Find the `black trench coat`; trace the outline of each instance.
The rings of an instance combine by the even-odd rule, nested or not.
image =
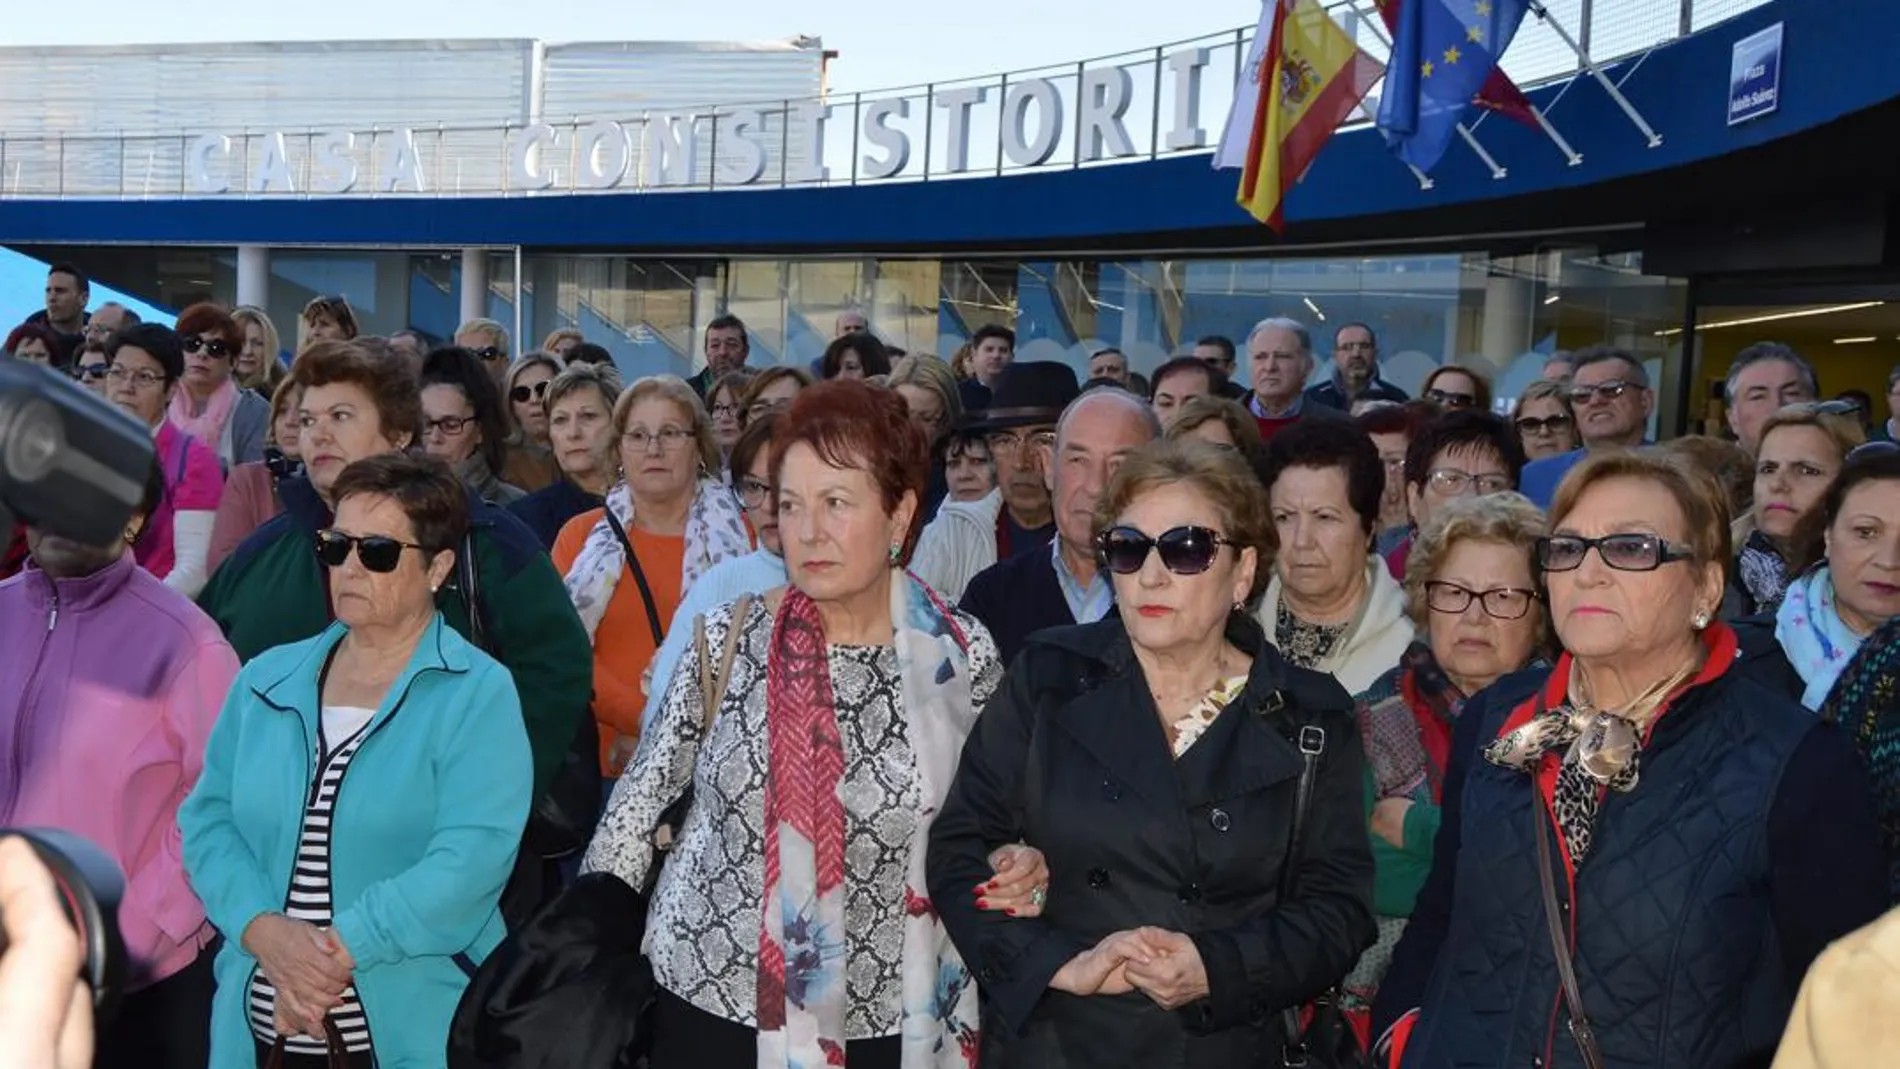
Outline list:
[[[985,1065],[1042,1069],[1179,1066],[1227,1069],[1280,1064],[1283,1009],[1305,1001],[1341,979],[1375,935],[1361,749],[1347,694],[1333,678],[1288,666],[1251,618],[1237,614],[1229,624],[1228,639],[1254,658],[1248,686],[1179,761],[1174,760],[1128,636],[1119,619],[1043,632],[1031,639],[972,733],[930,841],[928,880],[932,901],[986,996]],[[1191,935],[1209,974],[1209,997],[1175,1011],[1164,1011],[1141,993],[1080,998],[1047,989],[1062,964],[1111,933],[1150,925]],[[1043,851],[1052,876],[1043,918],[1024,919],[976,910],[974,888],[989,877],[988,852],[1019,839]],[[1326,731],[1295,900],[1277,902],[1302,758],[1290,738],[1306,723]]]

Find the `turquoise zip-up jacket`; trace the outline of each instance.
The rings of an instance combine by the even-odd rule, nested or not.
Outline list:
[[[335,931],[357,964],[355,978],[381,1069],[443,1066],[450,1019],[472,972],[506,933],[498,904],[529,811],[533,772],[517,694],[508,670],[463,639],[438,614],[375,714],[339,788],[332,818],[331,871]],[[256,1057],[248,1019],[248,991],[257,963],[240,941],[254,918],[285,908],[307,795],[313,779],[320,714],[319,676],[348,628],[337,622],[313,638],[267,650],[240,670],[210,737],[203,773],[179,813],[186,870],[207,914],[226,938],[215,964],[211,1069],[255,1069]]]

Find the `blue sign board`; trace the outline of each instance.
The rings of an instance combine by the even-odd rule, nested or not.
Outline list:
[[[1778,108],[1782,66],[1783,24],[1778,22],[1733,44],[1726,119],[1731,126],[1772,113]]]

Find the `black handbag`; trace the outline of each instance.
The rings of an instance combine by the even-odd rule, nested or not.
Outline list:
[[[1291,1007],[1284,1011],[1284,1029],[1287,1040],[1280,1063],[1287,1069],[1367,1069],[1369,1063],[1353,1029],[1340,1006],[1340,993],[1336,985],[1304,1007]],[[1281,874],[1279,902],[1290,902],[1298,889],[1298,863],[1302,855],[1319,759],[1325,750],[1326,730],[1311,723],[1300,727],[1294,740],[1302,760],[1291,830],[1289,852]]]

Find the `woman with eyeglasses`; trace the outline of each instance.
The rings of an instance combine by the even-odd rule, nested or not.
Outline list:
[[[738,500],[717,477],[718,452],[705,409],[690,385],[674,376],[651,376],[635,383],[619,396],[612,411],[621,477],[607,493],[604,506],[577,515],[563,527],[551,554],[593,647],[593,715],[600,732],[599,754],[603,776],[617,778],[633,755],[650,686],[649,668],[681,601],[702,575],[724,560],[746,556],[752,549]]]
[[[583,512],[600,507],[617,476],[618,462],[611,414],[622,387],[616,367],[576,362],[551,381],[544,400],[548,411],[550,447],[563,476],[559,481],[514,503],[508,509],[525,523],[550,550],[567,522]]]
[[[1827,413],[1811,402],[1784,406],[1763,423],[1754,464],[1753,507],[1734,531],[1738,546],[1730,583],[1737,595],[1731,608],[1737,618],[1776,613],[1799,569],[1805,539],[1814,535],[1810,519],[1820,509],[1848,454],[1865,441],[1859,421],[1850,415]]]
[[[1804,972],[1826,944],[1872,920],[1885,909],[1887,868],[1865,774],[1848,738],[1751,676],[1733,631],[1717,617],[1730,550],[1723,493],[1710,475],[1663,453],[1618,450],[1586,457],[1561,483],[1536,553],[1560,654],[1553,668],[1510,675],[1467,701],[1455,727],[1431,869],[1379,993],[1372,1027],[1390,1038],[1408,1069],[1477,1065],[1736,1067],[1765,1065],[1774,1053]]]
[[[267,651],[242,668],[209,739],[203,773],[179,813],[185,868],[225,942],[215,964],[217,989],[210,1023],[212,1068],[441,1065],[452,1015],[472,972],[506,934],[499,903],[533,799],[533,764],[516,685],[506,668],[457,632],[437,606],[437,591],[452,582],[470,529],[469,497],[455,474],[434,458],[385,452],[348,465],[330,483],[336,514],[305,546],[324,570],[335,620],[314,636]]]
[[[531,494],[551,486],[560,479],[561,470],[550,448],[547,395],[550,384],[563,368],[559,362],[545,353],[536,352],[523,355],[509,368],[503,387],[509,429],[505,441],[505,460],[499,471],[502,481]]]
[[[745,389],[741,402],[742,407],[740,417],[742,424],[769,411],[782,411],[788,409],[799,392],[813,384],[813,379],[806,371],[797,368],[777,366],[760,371]]]
[[[1489,413],[1492,408],[1492,393],[1489,378],[1475,369],[1447,362],[1429,373],[1421,386],[1420,398],[1438,406],[1443,410],[1473,410]]]
[[[357,316],[345,297],[339,295],[315,298],[307,304],[299,318],[298,355],[317,341],[350,341],[360,333]]]
[[[1442,506],[1461,499],[1516,490],[1525,461],[1515,433],[1506,421],[1485,411],[1454,409],[1435,416],[1425,423],[1409,442],[1401,480],[1413,531],[1426,525]],[[1411,547],[1410,535],[1383,557],[1394,578],[1404,581]]]
[[[1361,749],[1350,698],[1335,680],[1291,664],[1247,610],[1266,585],[1276,535],[1265,494],[1249,466],[1236,452],[1171,441],[1128,456],[1097,506],[1097,550],[1121,611],[1097,623],[1046,630],[1031,637],[973,730],[930,838],[930,897],[983,990],[990,1015],[982,1039],[984,1064],[997,1066],[1218,1067],[1277,1062],[1288,1039],[1284,1014],[1340,979],[1373,936]],[[1040,851],[1050,876],[1038,917],[983,909],[991,850],[1017,841]],[[1297,846],[1293,841],[1296,805],[1310,794]]]
[[[254,306],[240,306],[232,311],[231,316],[243,333],[244,340],[233,361],[233,374],[240,387],[256,391],[260,396],[271,397],[289,372],[280,357],[281,340],[276,327],[264,310]]]
[[[286,377],[278,386],[270,402],[271,422],[262,460],[231,468],[214,522],[206,565],[213,574],[244,540],[283,509],[277,487],[282,480],[302,474],[299,445],[300,417],[298,409],[302,390]]]
[[[1400,665],[1375,682],[1359,700],[1358,723],[1368,762],[1366,806],[1370,814],[1370,844],[1375,867],[1373,906],[1379,930],[1377,942],[1363,955],[1343,985],[1347,1013],[1367,1014],[1432,862],[1434,842],[1444,815],[1441,803],[1454,730],[1466,702],[1502,678],[1528,667],[1548,642],[1549,624],[1532,570],[1532,547],[1544,528],[1544,514],[1517,493],[1450,499],[1421,527],[1411,548],[1404,586],[1408,613],[1422,638],[1408,649]]]
[[[507,424],[494,383],[473,351],[449,346],[433,351],[424,359],[420,395],[424,420],[423,450],[449,464],[476,494],[491,504],[506,507],[527,496],[525,490],[499,478],[507,456]]]
[[[169,587],[191,598],[206,585],[210,536],[223,492],[224,474],[214,448],[181,430],[166,414],[185,374],[185,355],[176,332],[157,324],[137,324],[115,333],[108,341],[108,400],[153,430],[157,458],[165,479],[165,493],[134,548],[137,561]]]
[[[1569,383],[1540,379],[1529,384],[1520,395],[1512,414],[1512,422],[1527,460],[1536,460],[1570,452],[1579,446],[1574,416],[1569,402]]]
[[[242,661],[251,661],[273,647],[303,641],[323,631],[332,619],[328,572],[311,553],[312,539],[333,524],[336,482],[343,469],[360,460],[409,451],[420,435],[422,416],[416,379],[405,361],[379,358],[354,342],[325,342],[305,350],[294,365],[291,380],[302,392],[297,405],[303,473],[277,480],[283,511],[244,540],[213,576],[198,602],[220,625]],[[436,590],[436,602],[448,624],[473,644],[497,657],[515,680],[534,766],[538,794],[550,782],[583,723],[592,686],[586,636],[543,547],[519,520],[468,492],[469,531],[456,548],[452,580]]]
[[[745,394],[756,373],[752,369],[743,368],[723,374],[714,383],[707,396],[707,407],[711,416],[715,440],[724,459],[729,457],[746,425]]]
[[[270,426],[270,403],[266,398],[239,385],[234,375],[234,365],[245,344],[244,331],[226,311],[214,304],[200,303],[187,308],[179,317],[175,328],[184,354],[186,368],[178,390],[173,391],[168,407],[168,418],[183,431],[214,449],[227,472],[232,466],[261,461]]]
[[[1383,492],[1384,466],[1370,438],[1350,422],[1303,420],[1277,433],[1268,444],[1260,480],[1266,486],[1279,547],[1271,563],[1271,577],[1257,611],[1258,620],[1281,654],[1293,665],[1333,675],[1351,695],[1359,695],[1398,664],[1415,636],[1405,611],[1403,591],[1383,560],[1373,552]]]

